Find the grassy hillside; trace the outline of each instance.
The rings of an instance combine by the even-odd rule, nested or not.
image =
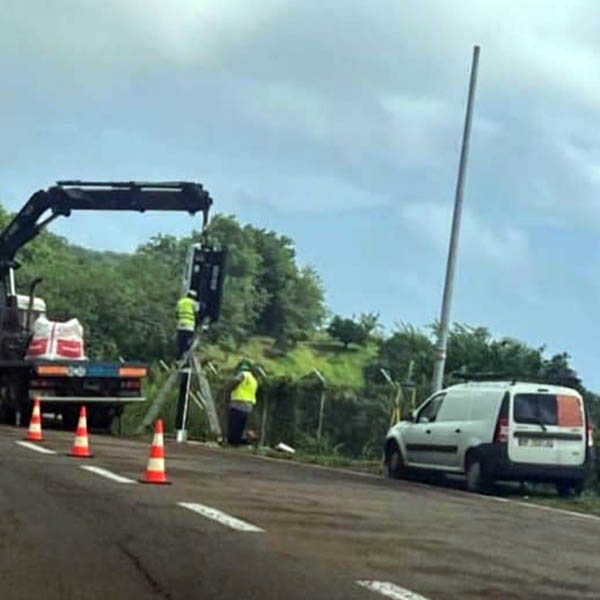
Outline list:
[[[209,346],[202,349],[201,354],[208,358],[223,371],[232,370],[241,358],[245,357],[262,366],[269,375],[278,376],[286,375],[296,379],[306,376],[316,367],[331,384],[347,387],[360,388],[363,384],[363,368],[377,353],[377,346],[371,343],[364,347],[354,346],[344,350],[342,344],[326,339],[310,342],[301,342],[295,349],[284,354],[276,351],[272,338],[254,337],[234,352],[228,352],[215,346]]]

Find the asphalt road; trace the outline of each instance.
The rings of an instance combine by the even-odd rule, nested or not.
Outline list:
[[[88,464],[133,481],[143,475],[150,442],[91,436],[92,460],[67,457],[73,434],[45,430],[46,441],[38,445],[56,452],[48,455],[17,444],[25,430],[0,426],[0,599],[9,600],[39,598],[45,600],[195,599],[292,600],[405,598],[423,597],[430,600],[484,598],[571,599],[600,598],[600,521],[469,494],[458,490],[382,479],[254,457],[235,451],[167,443],[167,472],[172,485],[164,486],[120,482],[80,467]]]

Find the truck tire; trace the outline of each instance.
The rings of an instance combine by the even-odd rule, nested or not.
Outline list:
[[[109,429],[111,426],[115,417],[115,412],[113,408],[109,407],[93,407],[89,409],[88,426],[99,429]]]
[[[28,386],[21,380],[17,380],[9,384],[6,389],[6,394],[3,399],[3,404],[6,403],[7,405],[5,413],[7,417],[11,419],[11,424],[15,425],[17,410],[20,414],[20,427],[29,427],[32,410],[32,403],[28,395]]]
[[[8,402],[4,400],[0,400],[0,422],[12,425],[16,424],[15,423],[15,417],[16,417],[14,408],[8,404]]]
[[[79,416],[79,406],[68,406],[63,409],[61,414],[62,414],[63,427],[69,431],[75,431],[77,427]]]

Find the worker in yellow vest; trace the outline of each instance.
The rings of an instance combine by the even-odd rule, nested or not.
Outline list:
[[[244,430],[250,414],[256,403],[256,396],[258,383],[252,371],[252,367],[249,361],[244,359],[238,365],[236,371],[236,375],[230,382],[228,387],[230,394],[228,421],[228,442],[232,445],[239,445],[245,442],[244,435]]]
[[[196,315],[198,308],[197,301],[197,292],[193,290],[189,290],[185,296],[179,299],[176,310],[177,314],[177,359],[182,358],[189,349],[193,340],[196,323]]]

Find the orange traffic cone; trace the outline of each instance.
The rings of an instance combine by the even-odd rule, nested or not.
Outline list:
[[[87,425],[87,414],[85,405],[81,406],[81,407],[79,420],[73,445],[69,456],[89,458],[93,456],[89,447]]]
[[[155,431],[145,474],[143,479],[139,480],[143,483],[162,484],[170,484],[171,482],[166,479],[164,443],[163,438],[163,423],[162,419],[158,419],[155,426]]]
[[[36,398],[34,402],[34,406],[30,421],[30,423],[27,434],[26,439],[30,441],[43,441],[43,437],[41,424],[41,420],[40,399]]]

